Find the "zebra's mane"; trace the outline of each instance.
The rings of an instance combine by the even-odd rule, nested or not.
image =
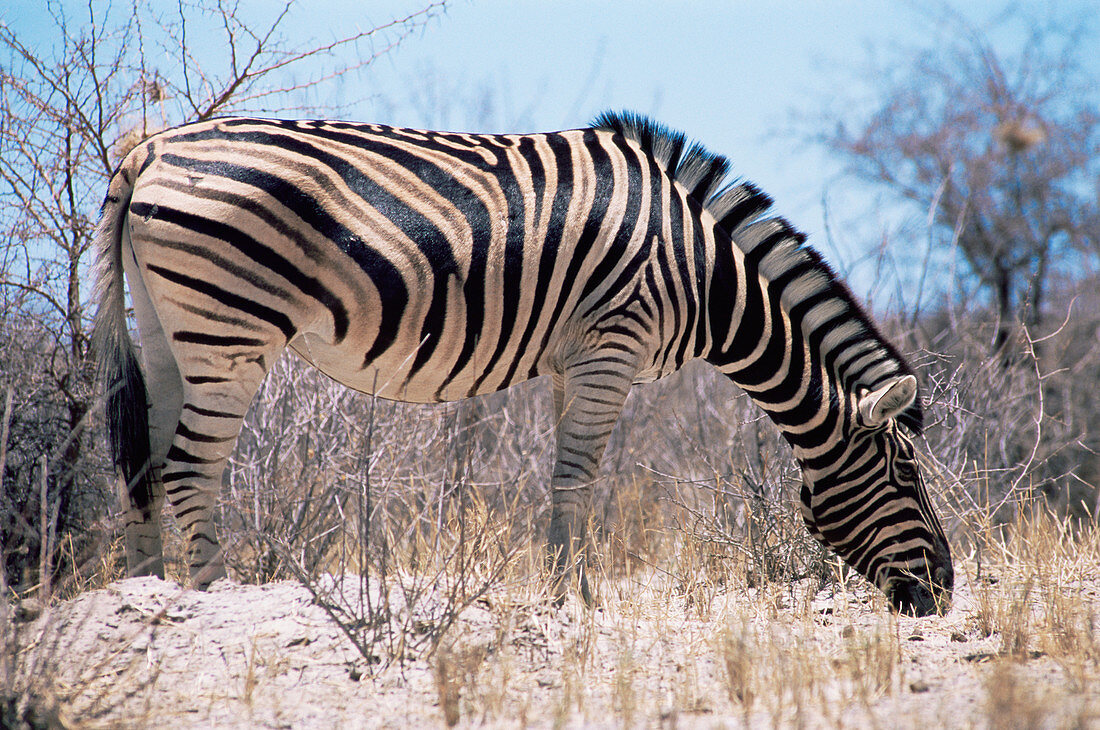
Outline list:
[[[616,132],[637,143],[671,178],[685,187],[690,197],[713,215],[719,226],[746,255],[765,241],[772,247],[758,261],[758,271],[767,281],[782,276],[791,278],[784,289],[784,298],[792,305],[813,296],[819,300],[803,321],[803,328],[811,329],[827,320],[833,322],[822,344],[827,348],[862,335],[867,348],[854,359],[861,362],[873,349],[884,363],[866,370],[856,382],[844,382],[846,388],[861,385],[872,387],[885,375],[912,374],[912,369],[893,345],[886,340],[847,287],[816,250],[806,243],[806,237],[781,217],[763,218],[772,206],[772,199],[751,183],[730,178],[731,164],[727,158],[708,150],[683,134],[637,113],[606,111],[597,116],[591,125],[594,129]],[[923,428],[923,415],[919,398],[898,418],[901,423],[917,434]]]

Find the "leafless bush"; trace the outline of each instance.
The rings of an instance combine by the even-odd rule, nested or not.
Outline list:
[[[1010,363],[988,351],[995,325],[991,313],[976,306],[964,310],[948,307],[927,314],[906,337],[911,350],[920,350],[919,369],[928,377],[927,463],[935,491],[949,506],[950,522],[967,527],[965,531],[983,533],[986,526],[1011,523],[1018,513],[1038,506],[1080,519],[1096,519],[1097,502],[1100,395],[1095,387],[1100,370],[1100,301],[1087,283],[1057,291],[1051,296],[1051,309],[1062,313],[1042,332],[1023,327],[1013,347],[1021,354]]]
[[[0,293],[0,486],[0,567],[12,588],[22,593],[37,585],[44,590],[53,579],[80,569],[101,539],[94,520],[107,508],[102,476],[108,467],[101,449],[93,448],[94,436],[87,432],[87,411],[68,397],[76,391],[87,403],[92,401],[90,382],[74,383],[65,357],[56,351],[56,333],[32,313],[20,308],[20,297],[5,298]],[[83,456],[70,461],[74,450]]]
[[[628,469],[615,486],[621,489],[625,480],[645,492],[636,502],[636,513],[645,517],[634,529],[618,530],[619,539],[634,540],[641,549],[629,554],[649,567],[676,553],[678,577],[688,592],[701,581],[720,587],[735,576],[749,586],[828,574],[822,549],[805,531],[797,506],[800,478],[790,450],[764,413],[722,376],[705,365],[695,364],[665,382],[635,390],[623,415],[623,426],[612,439],[608,466]],[[630,528],[632,523],[606,511],[603,517],[615,530],[617,523]],[[599,503],[617,504],[609,495]]]
[[[353,393],[289,356],[280,361],[255,400],[230,468],[221,516],[229,566],[246,581],[300,577],[326,602],[369,658],[388,638],[372,631],[387,629],[394,606],[390,586],[402,593],[397,607],[424,628],[429,647],[439,640],[460,609],[504,580],[529,580],[538,573],[545,534],[553,428],[547,384],[538,380],[489,397],[438,406],[401,404]],[[774,428],[719,375],[701,366],[660,383],[634,390],[609,446],[596,488],[593,560],[608,580],[671,565],[685,591],[700,580],[720,587],[736,572],[753,584],[828,573],[822,551],[805,532],[794,508],[795,466]],[[446,602],[426,614],[417,612],[417,603],[435,584],[446,585]],[[689,541],[693,545],[686,560],[681,549]],[[389,658],[401,653],[390,645]]]
[[[535,433],[549,406],[530,388],[443,407],[400,404],[354,393],[289,356],[280,361],[258,395],[247,420],[230,470],[222,514],[228,565],[243,579],[260,582],[291,577],[304,581],[369,661],[400,659],[406,651],[433,650],[463,608],[509,577],[516,556],[533,550],[540,499],[546,492],[531,488],[536,473],[548,474],[547,433]],[[423,641],[411,646],[407,636],[419,636]]]

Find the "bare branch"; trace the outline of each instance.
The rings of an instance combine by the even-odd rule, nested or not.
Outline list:
[[[1015,54],[995,49],[986,34],[946,11],[956,32],[950,44],[899,62],[904,75],[885,73],[877,109],[861,122],[841,121],[821,141],[849,163],[852,173],[916,204],[927,218],[930,246],[944,248],[956,247],[970,273],[992,299],[1000,328],[993,347],[999,348],[1010,339],[1018,321],[1040,325],[1049,277],[1063,261],[1083,257],[1095,268],[1100,252],[1078,241],[1100,239],[1100,224],[1077,237],[1067,234],[1074,219],[1093,222],[1097,202],[1086,187],[1100,172],[1100,121],[1095,93],[1089,92],[1090,80],[1066,50],[1063,39],[1080,37],[1080,26],[1036,23],[1022,15],[1008,16],[1026,27],[1025,39]],[[928,281],[922,276],[916,287],[923,288]]]
[[[305,50],[292,52],[282,52],[271,48],[275,34],[287,16],[293,4],[292,0],[287,3],[261,36],[248,32],[255,44],[246,61],[239,62],[237,58],[238,45],[235,30],[239,23],[236,16],[222,8],[222,17],[231,55],[232,76],[201,110],[195,107],[196,119],[208,119],[232,105],[238,107],[260,99],[309,89],[368,66],[379,58],[391,52],[414,33],[439,14],[446,7],[446,0],[433,2],[419,11],[368,30],[346,36],[327,44],[312,46]],[[342,48],[352,46],[366,39],[375,37],[393,29],[400,29],[400,33],[383,47],[354,63],[346,63],[301,83],[281,86],[255,92],[248,91],[257,81],[285,68],[325,55],[331,55]]]

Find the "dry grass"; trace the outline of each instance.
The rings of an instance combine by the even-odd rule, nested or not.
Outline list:
[[[456,597],[446,558],[430,561],[410,550],[396,552],[388,584],[389,615],[375,614],[389,639],[372,645],[378,660],[337,666],[338,678],[310,684],[301,672],[335,662],[298,651],[322,651],[321,640],[310,634],[276,636],[285,619],[264,621],[249,613],[251,586],[230,587],[201,598],[223,608],[149,609],[136,623],[113,629],[110,617],[140,613],[112,608],[103,619],[84,610],[101,597],[96,591],[56,607],[54,619],[2,623],[9,658],[0,677],[11,713],[33,705],[57,720],[41,726],[159,725],[202,726],[216,716],[223,726],[311,726],[320,721],[286,699],[285,682],[293,680],[332,717],[370,717],[382,725],[575,727],[579,726],[920,727],[951,725],[1002,727],[1088,727],[1100,718],[1100,642],[1094,617],[1100,608],[1100,531],[1038,510],[988,535],[973,535],[976,548],[958,560],[960,584],[953,610],[946,616],[917,619],[892,615],[880,595],[860,580],[838,575],[824,587],[812,576],[759,583],[752,561],[717,561],[688,533],[673,533],[661,547],[668,560],[662,569],[593,566],[602,605],[593,611],[572,600],[560,609],[548,608],[538,551],[513,555],[500,579],[487,582],[476,600],[453,603],[455,614],[445,628],[436,623]],[[468,523],[466,565],[487,564],[499,553],[499,533],[472,520]],[[232,600],[241,600],[241,640],[230,646],[190,621],[232,622]],[[429,531],[417,538],[445,546],[456,528],[443,520],[443,536]],[[191,649],[177,656],[171,653],[180,631],[191,637]],[[409,586],[421,586],[417,603],[398,603]],[[70,661],[75,646],[91,652],[85,664]],[[178,592],[164,601],[194,601],[197,594]],[[332,641],[356,652],[347,637],[332,633]],[[203,691],[187,689],[198,671]],[[315,622],[332,623],[316,605]]]

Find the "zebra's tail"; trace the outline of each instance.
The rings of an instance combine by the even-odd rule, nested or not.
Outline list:
[[[105,391],[106,418],[110,451],[116,468],[126,481],[130,507],[147,512],[154,498],[149,467],[150,453],[147,387],[127,325],[123,257],[126,216],[133,190],[127,164],[123,164],[111,180],[95,236],[96,263],[94,296],[96,303],[92,342],[98,363],[98,377]]]

